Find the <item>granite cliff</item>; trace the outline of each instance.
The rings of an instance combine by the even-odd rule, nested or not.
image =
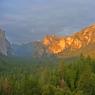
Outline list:
[[[77,32],[69,36],[60,36],[52,35],[48,35],[45,37],[44,37],[43,41],[42,41],[45,46],[47,47],[48,51],[49,52],[53,54],[57,54],[64,53],[66,50],[71,51],[76,51],[77,49],[77,51],[85,47],[86,47],[91,44],[95,44],[95,24],[91,25],[83,29],[79,32]]]
[[[10,44],[8,40],[6,39],[5,32],[4,31],[0,29],[0,55],[4,55],[7,56],[8,54],[8,52],[10,48]]]

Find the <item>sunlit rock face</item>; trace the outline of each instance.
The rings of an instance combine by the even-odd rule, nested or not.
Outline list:
[[[87,44],[87,46],[90,42],[91,43],[95,42],[95,24],[92,25],[87,27],[77,34],[78,35],[79,35],[80,40]]]
[[[65,48],[65,40],[66,39],[57,37],[54,35],[50,35],[49,37],[49,35],[45,37],[43,41],[43,44],[48,47],[48,50],[52,53],[57,54],[64,50]]]
[[[77,50],[81,48],[86,46],[91,43],[95,43],[95,24],[94,24],[90,26],[85,28],[81,31],[74,34],[70,36],[64,37],[66,36],[60,37],[61,36],[50,35],[46,36],[43,40],[43,44],[48,48],[48,51],[54,54],[57,54],[63,52],[63,54],[66,49],[73,50]]]

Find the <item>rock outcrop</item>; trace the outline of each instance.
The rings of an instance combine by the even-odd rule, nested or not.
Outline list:
[[[46,36],[43,40],[43,44],[47,47],[48,51],[53,54],[58,54],[62,52],[64,53],[65,50],[69,50],[72,51],[80,49],[87,46],[88,45],[92,43],[95,43],[95,24],[94,24],[90,26],[85,28],[81,31],[74,34],[70,36],[66,36],[60,37],[61,36],[50,35]]]
[[[5,32],[4,31],[0,29],[0,55],[4,55],[7,56],[8,55],[9,47],[10,49],[10,44],[8,40],[6,39]]]

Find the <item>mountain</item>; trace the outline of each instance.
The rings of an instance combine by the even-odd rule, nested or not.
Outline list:
[[[10,48],[10,44],[8,40],[6,39],[5,32],[4,31],[0,29],[0,55],[3,55],[7,56],[9,52]]]
[[[79,32],[73,34],[69,36],[60,36],[52,35],[48,35],[45,37],[44,37],[43,41],[42,41],[45,46],[47,47],[49,53],[50,52],[52,54],[60,56],[61,55],[65,57],[78,55],[81,53],[84,53],[85,55],[89,54],[87,55],[92,55],[92,53],[94,53],[93,55],[95,55],[95,24],[94,24],[92,25],[91,25],[83,29]]]
[[[48,35],[44,37],[41,41],[35,41],[30,43],[19,45],[12,45],[12,55],[17,56],[32,57],[30,56],[40,58],[44,57],[48,57],[50,58],[52,56],[66,58],[70,57],[68,58],[79,56],[81,53],[85,55],[89,55],[93,57],[95,57],[95,24],[92,25],[91,25],[83,29],[79,32],[77,32],[71,35],[65,36],[64,36]]]
[[[12,48],[11,52],[12,56],[20,56],[18,57],[23,56],[31,56],[32,54],[32,49],[33,51],[32,44],[21,44],[23,45],[12,44]]]
[[[25,44],[18,45],[14,44],[12,44],[12,56],[26,57],[32,57],[30,56],[37,57],[41,57],[45,55],[46,54],[45,51],[46,50],[44,46],[41,41],[35,41]]]

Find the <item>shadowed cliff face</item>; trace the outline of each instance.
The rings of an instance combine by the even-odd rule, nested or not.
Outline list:
[[[5,32],[0,29],[0,54],[3,55],[7,56],[8,55],[8,51],[10,47],[10,44],[6,38],[5,33]]]
[[[54,54],[57,54],[63,52],[63,54],[66,49],[73,50],[77,50],[83,47],[85,47],[91,43],[95,43],[95,24],[93,25],[92,25],[88,27],[85,28],[79,32],[76,33],[70,36],[68,36],[64,37],[66,36],[60,37],[54,35],[50,35],[46,36],[43,40],[43,44],[48,48],[48,51]]]

